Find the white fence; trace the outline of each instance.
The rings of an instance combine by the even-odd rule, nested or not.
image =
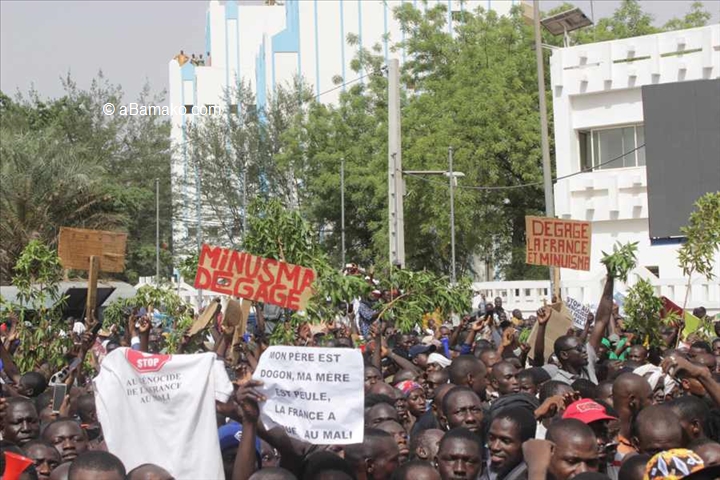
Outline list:
[[[494,298],[501,297],[506,311],[520,309],[525,316],[532,314],[543,304],[543,300],[551,301],[550,281],[498,281],[496,282],[477,282],[473,284],[473,289],[486,297],[487,302],[492,302]],[[614,290],[623,294],[640,279],[647,279],[654,288],[657,295],[665,296],[679,305],[683,305],[688,286],[686,278],[674,279],[659,279],[644,267],[638,267],[630,273],[627,284],[617,281]],[[712,281],[697,276],[691,283],[687,304],[688,310],[703,305],[711,315],[720,313],[720,281],[716,279]],[[596,306],[602,293],[605,276],[599,273],[594,279],[581,281],[561,281],[561,290],[563,298],[571,297],[584,304]]]

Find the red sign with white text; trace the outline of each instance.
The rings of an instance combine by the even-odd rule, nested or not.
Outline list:
[[[150,354],[135,350],[129,349],[126,352],[126,358],[133,368],[140,373],[149,373],[158,372],[171,359],[172,355],[168,355]]]

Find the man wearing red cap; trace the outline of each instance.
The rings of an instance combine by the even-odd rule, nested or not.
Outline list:
[[[613,461],[617,444],[613,440],[609,427],[609,423],[618,420],[617,418],[608,414],[606,407],[591,399],[581,399],[570,404],[563,414],[563,419],[567,419],[571,418],[579,420],[591,427],[597,439],[600,464],[600,471],[606,473],[612,478],[617,478],[617,471],[620,466],[613,466]]]

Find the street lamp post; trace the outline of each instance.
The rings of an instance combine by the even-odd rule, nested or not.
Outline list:
[[[454,203],[454,198],[455,180],[453,172],[453,148],[451,145],[448,151],[449,173],[450,209],[451,233],[451,283],[454,287],[456,283],[456,262],[455,239],[455,226]]]
[[[572,31],[593,24],[578,7],[547,18],[541,21],[540,15],[539,0],[533,0],[533,16],[537,77],[541,130],[541,139],[543,166],[543,176],[546,216],[554,219],[554,202],[551,163],[549,149],[548,126],[544,73],[544,65],[541,34],[541,24],[554,35],[563,34],[565,48],[570,44],[568,33]],[[551,281],[553,293],[560,297],[560,267],[550,267]]]
[[[341,192],[341,248],[342,268],[344,268],[346,264],[346,257],[345,234],[345,167],[345,160],[343,157],[341,160],[340,174]]]
[[[449,180],[450,198],[450,216],[451,238],[451,283],[454,287],[456,283],[456,264],[455,231],[454,198],[454,190],[457,182],[457,178],[466,176],[463,172],[455,172],[453,169],[453,147],[450,145],[448,152],[448,160],[449,166],[448,171],[424,170],[403,170],[401,174],[416,175],[414,176],[427,175],[439,175],[448,176]]]

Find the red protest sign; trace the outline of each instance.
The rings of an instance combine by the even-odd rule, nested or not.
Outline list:
[[[585,221],[565,220],[542,217],[526,216],[526,248],[527,252],[526,263],[531,264],[552,266],[580,270],[590,270],[591,227],[590,222]]]
[[[165,364],[171,359],[172,355],[149,354],[144,352],[128,349],[126,352],[126,359],[134,369],[140,373],[151,373],[160,371]]]
[[[294,310],[304,310],[312,294],[312,285],[316,277],[314,270],[273,259],[269,259],[225,248],[207,245],[202,245],[194,286],[198,289],[209,290],[219,293],[250,300],[268,303]]]
[[[666,297],[662,295],[661,299],[662,303],[662,308],[660,314],[660,318],[664,319],[673,313],[682,320],[684,313],[682,308],[676,304]]]

